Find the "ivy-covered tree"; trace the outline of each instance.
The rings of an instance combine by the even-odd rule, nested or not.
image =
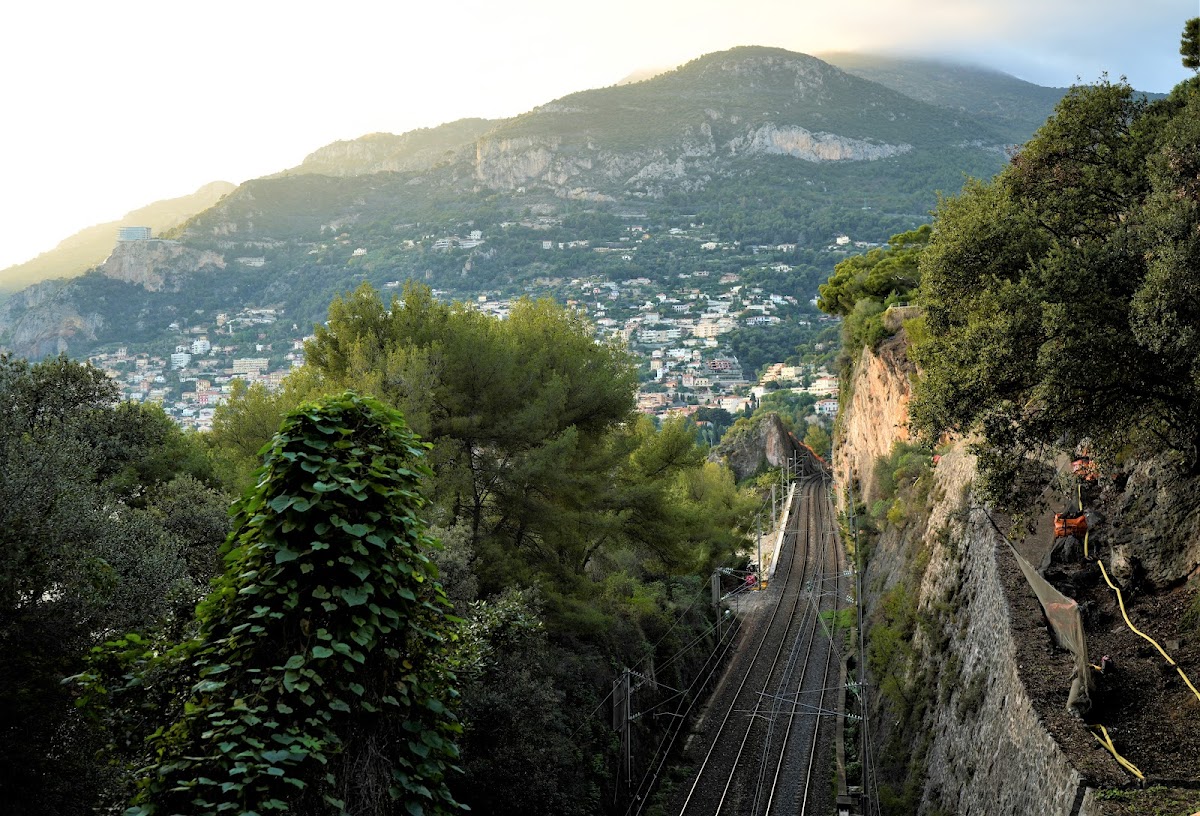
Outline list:
[[[925,338],[916,352],[922,371],[912,409],[912,424],[931,439],[943,431],[982,431],[981,465],[993,498],[1019,499],[1012,490],[1039,487],[1031,467],[1041,453],[1070,449],[1087,438],[1094,454],[1111,461],[1130,446],[1176,452],[1196,466],[1200,428],[1200,196],[1196,181],[1200,167],[1200,78],[1176,86],[1168,98],[1148,103],[1123,82],[1072,88],[1047,123],[992,183],[971,183],[960,196],[943,202],[921,264]]]
[[[93,672],[81,677],[91,708],[104,712],[116,746],[139,746],[138,732],[150,728],[148,764],[133,800],[135,814],[289,813],[294,814],[437,814],[457,810],[446,783],[459,754],[454,742],[461,729],[451,709],[456,695],[449,647],[455,635],[446,600],[428,553],[435,543],[426,536],[420,482],[430,474],[422,462],[426,450],[396,412],[371,399],[348,392],[303,405],[291,412],[272,441],[256,487],[238,503],[234,529],[226,544],[225,571],[196,613],[197,635],[160,656],[135,636],[96,651]],[[169,711],[147,714],[142,700],[149,690]]]

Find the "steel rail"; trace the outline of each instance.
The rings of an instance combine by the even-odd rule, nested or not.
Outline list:
[[[737,705],[751,682],[763,684],[762,692],[757,693],[736,753],[714,808],[705,812],[719,814],[726,806],[752,736],[761,731],[765,697],[778,697],[767,692],[781,681],[785,690],[795,667],[796,642],[808,631],[810,649],[820,619],[815,617],[793,637],[788,636],[797,628],[797,612],[806,596],[801,588],[808,573],[814,566],[814,543],[819,544],[820,534],[814,535],[821,525],[814,522],[813,515],[822,513],[817,485],[823,485],[825,479],[819,475],[801,479],[802,490],[796,492],[794,509],[808,512],[794,512],[795,528],[785,531],[784,542],[791,544],[786,573],[777,575],[773,583],[784,587],[772,609],[770,619],[759,624],[761,634],[738,687],[733,693],[724,717],[711,738],[708,749],[680,811],[682,816],[694,805],[702,782],[715,768],[714,755],[722,744],[728,745],[733,736],[731,722],[733,714],[750,707]],[[765,671],[758,663],[760,655],[778,638],[778,644]],[[781,656],[789,642],[794,646],[788,653],[788,664],[779,680]],[[798,564],[800,572],[800,581],[792,580]],[[754,796],[757,802],[761,793],[761,779]],[[714,782],[705,788],[711,792],[719,782]],[[807,672],[807,656],[802,671]],[[801,531],[800,517],[805,520]]]
[[[737,702],[755,672],[754,668],[760,654],[772,639],[772,630],[784,605],[786,588],[799,556],[798,530],[784,530],[783,541],[786,547],[790,542],[787,564],[787,572],[781,576],[777,574],[771,585],[783,585],[785,591],[781,591],[772,608],[770,618],[758,625],[757,631],[761,633],[754,651],[746,663],[746,671],[737,688],[729,699],[729,706],[711,738],[708,749],[696,773],[691,787],[679,810],[680,816],[687,814],[711,764],[737,706]],[[738,767],[736,761],[732,766],[713,814],[719,813],[729,789],[729,784]],[[803,494],[798,491],[794,499],[797,504],[803,502]],[[747,731],[752,727],[755,718],[751,715]],[[795,611],[796,605],[794,600],[788,622]],[[792,519],[798,519],[801,513],[794,513]]]

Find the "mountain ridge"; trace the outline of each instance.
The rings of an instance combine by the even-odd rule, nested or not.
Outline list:
[[[49,279],[74,277],[104,261],[112,251],[120,226],[149,226],[156,234],[166,232],[181,225],[195,215],[207,209],[236,189],[236,185],[222,180],[205,184],[189,195],[156,201],[131,211],[118,219],[87,227],[65,238],[54,247],[25,262],[0,270],[0,293],[11,293],[24,287]]]
[[[76,330],[65,341],[72,353],[114,341],[123,325],[168,326],[172,314],[224,297],[295,307],[296,321],[320,320],[331,296],[365,279],[378,285],[412,276],[468,297],[484,289],[520,289],[569,261],[531,252],[564,217],[577,226],[554,233],[557,241],[615,242],[624,216],[640,212],[655,232],[694,224],[732,249],[756,244],[790,246],[803,256],[804,280],[820,278],[829,258],[820,249],[842,233],[873,242],[928,221],[938,190],[957,191],[964,176],[988,177],[1004,165],[1008,133],[946,106],[919,101],[811,56],[774,48],[750,46],[705,55],[649,80],[568,94],[508,120],[466,119],[400,134],[373,134],[320,147],[294,168],[247,182],[166,234],[215,261],[198,269],[174,269],[166,255],[139,262],[138,280],[172,282],[160,292],[139,289],[137,312],[113,313],[106,268],[78,279],[53,300],[75,326],[102,327],[92,336]],[[574,255],[564,273],[656,277],[708,263],[692,245],[648,246],[611,257],[592,252]],[[28,313],[46,298],[18,299],[0,314],[0,341],[19,352],[12,326],[37,324],[38,350],[62,349],[45,323]],[[472,230],[484,235],[483,243],[468,250],[455,249]],[[433,239],[458,235],[438,252]]]

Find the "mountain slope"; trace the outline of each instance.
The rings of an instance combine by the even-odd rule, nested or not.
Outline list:
[[[401,134],[373,133],[353,140],[337,141],[314,151],[298,166],[274,175],[269,178],[300,174],[318,174],[334,176],[352,176],[383,172],[425,171],[447,162],[460,160],[473,151],[476,140],[497,125],[500,120],[468,118],[429,128],[422,128]]]
[[[121,341],[136,326],[140,342],[198,308],[219,312],[260,304],[284,309],[298,326],[323,318],[331,296],[365,280],[377,285],[412,277],[464,298],[483,292],[538,292],[539,281],[576,277],[674,279],[693,270],[738,271],[756,264],[754,246],[784,246],[782,277],[804,303],[840,255],[827,249],[840,234],[875,242],[928,221],[939,191],[957,191],[965,176],[989,177],[1003,165],[1010,133],[964,113],[917,100],[808,56],[771,48],[746,47],[709,55],[642,82],[574,93],[509,120],[468,119],[401,135],[376,134],[323,147],[286,173],[247,182],[173,233],[202,263],[184,264],[169,253],[109,264],[57,291],[52,304],[75,327],[55,335],[52,317],[37,317],[51,300],[45,294],[15,300],[0,313],[0,341],[18,353],[67,348],[72,354]],[[635,242],[625,228],[643,224],[657,240]],[[30,337],[29,348],[17,347],[18,337]],[[136,281],[156,281],[154,292]]]
[[[205,185],[190,195],[158,201],[128,213],[118,220],[89,227],[63,240],[53,249],[40,254],[32,260],[0,270],[0,292],[12,292],[43,280],[73,277],[102,262],[111,252],[116,241],[118,229],[123,226],[150,226],[156,235],[177,227],[197,214],[209,208],[235,189],[235,185],[221,181]]]
[[[822,59],[850,74],[882,85],[917,100],[964,113],[994,127],[1012,143],[1021,143],[1050,116],[1067,89],[1042,87],[995,70],[943,61],[846,52],[822,54]]]
[[[475,178],[495,190],[548,182],[553,187],[581,186],[609,196],[638,192],[648,180],[644,194],[658,196],[676,180],[719,172],[728,161],[748,156],[785,155],[811,162],[875,161],[923,149],[936,149],[966,144],[1001,145],[1004,135],[990,127],[903,95],[881,85],[855,77],[813,57],[772,48],[744,47],[705,56],[647,81],[571,94],[502,124],[479,140]]]

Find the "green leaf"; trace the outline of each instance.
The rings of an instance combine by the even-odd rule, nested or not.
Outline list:
[[[369,594],[365,588],[358,587],[352,588],[342,588],[340,591],[341,596],[348,606],[358,606],[366,603],[368,599]]]
[[[313,647],[312,652],[313,656],[321,659],[330,657],[334,654],[333,650],[320,645]]]
[[[305,662],[305,658],[301,655],[293,655],[284,665],[284,669],[292,669],[292,670],[301,668]]]

